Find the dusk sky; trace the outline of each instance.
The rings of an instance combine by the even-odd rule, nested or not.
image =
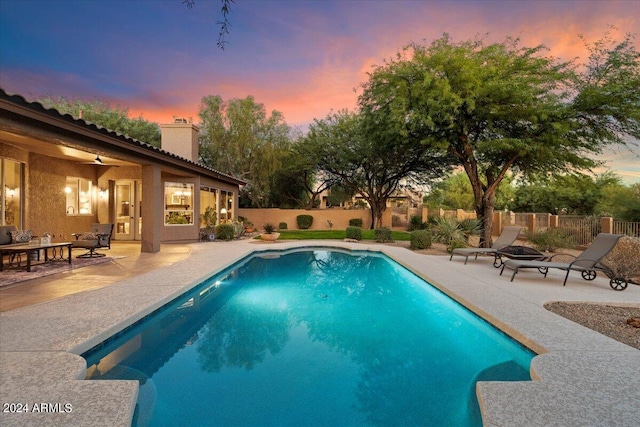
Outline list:
[[[171,122],[173,116],[191,117],[197,123],[200,100],[205,95],[219,95],[225,100],[251,95],[269,111],[277,110],[283,113],[288,124],[304,131],[314,118],[323,118],[334,109],[355,108],[359,84],[367,80],[367,72],[410,42],[429,43],[446,32],[457,42],[483,36],[489,41],[503,41],[506,36],[520,37],[524,45],[546,44],[552,55],[566,59],[586,56],[579,33],[591,42],[600,38],[612,24],[619,30],[612,34],[620,39],[627,33],[640,35],[640,0],[604,1],[416,1],[266,1],[235,0],[229,18],[232,25],[225,51],[217,47],[221,3],[217,0],[195,0],[195,6],[189,10],[180,0],[0,0],[0,87],[11,93],[19,93],[31,101],[46,95],[76,98],[97,98],[129,109],[131,115],[159,123]],[[627,182],[640,182],[640,157],[624,151],[608,155],[610,167]]]

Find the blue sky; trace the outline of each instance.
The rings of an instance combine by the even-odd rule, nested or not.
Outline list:
[[[102,99],[129,109],[132,114],[160,123],[171,121],[173,116],[197,117],[201,97],[219,94],[223,99],[240,98],[252,95],[270,111],[277,110],[283,113],[288,124],[304,129],[315,118],[323,118],[334,109],[355,108],[359,83],[365,82],[372,65],[380,64],[409,42],[429,42],[447,32],[457,41],[484,35],[489,41],[502,41],[507,36],[518,36],[527,45],[546,44],[553,55],[567,59],[586,56],[578,34],[591,41],[601,38],[611,24],[618,28],[617,36],[639,32],[640,1],[551,1],[384,1],[265,1],[236,0],[229,18],[232,26],[224,52],[216,47],[220,18],[220,2],[216,0],[197,0],[190,10],[179,0],[0,0],[0,86],[11,93],[19,93],[31,100],[46,95]],[[640,157],[624,150],[617,154],[607,154],[612,160],[610,166],[628,182],[640,182]]]

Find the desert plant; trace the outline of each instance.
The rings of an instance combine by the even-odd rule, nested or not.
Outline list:
[[[278,229],[281,230],[287,230],[288,228],[288,226],[286,222],[280,222],[278,226]]]
[[[330,230],[332,230],[333,226],[333,224],[332,220],[327,220],[327,224],[328,224]]]
[[[409,222],[408,231],[420,230],[426,228],[426,223],[422,223],[422,216],[420,215],[412,215]]]
[[[275,227],[274,225],[270,223],[267,223],[263,225],[264,233],[267,234],[271,234],[275,231]]]
[[[432,243],[432,236],[430,230],[419,229],[421,230],[416,230],[411,232],[410,239],[410,245],[411,249],[427,249],[431,247]]]
[[[215,234],[218,240],[230,241],[234,239],[234,226],[231,224],[218,224],[215,228]]]
[[[387,243],[393,242],[393,240],[391,236],[391,230],[387,227],[382,227],[375,229],[374,232],[376,242]]]
[[[446,245],[449,252],[452,252],[455,248],[466,247],[468,244],[468,239],[458,221],[453,218],[440,217],[440,218],[435,219],[431,229],[434,240]]]
[[[611,270],[614,278],[622,278],[628,281],[633,281],[640,284],[640,238],[635,237],[623,236],[614,248],[601,262]]]
[[[362,218],[353,218],[349,219],[349,226],[360,227],[361,229],[363,225],[363,221]]]
[[[244,233],[244,223],[240,221],[233,221],[232,225],[234,229],[234,237],[236,238],[240,238]]]
[[[299,214],[296,218],[298,227],[300,229],[309,229],[311,226],[313,222],[313,216],[304,214],[300,215]]]
[[[566,230],[560,229],[552,229],[550,228],[545,230],[539,231],[532,233],[527,232],[527,239],[537,250],[545,252],[553,252],[560,248],[573,248],[575,245],[574,237]]]
[[[354,226],[350,226],[346,228],[346,236],[348,239],[352,239],[360,241],[362,238],[362,229],[359,227]]]
[[[392,215],[392,225],[393,227],[397,227],[402,225],[402,221],[400,216],[398,215]]]
[[[478,219],[472,218],[474,219],[469,218],[463,220],[459,222],[459,226],[468,243],[470,236],[475,235],[479,235],[482,230],[482,223]]]

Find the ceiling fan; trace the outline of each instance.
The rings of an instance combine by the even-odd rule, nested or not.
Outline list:
[[[91,161],[87,161],[83,162],[80,163],[86,164],[100,166],[116,166],[106,163],[100,158],[99,154],[96,154],[96,158]]]

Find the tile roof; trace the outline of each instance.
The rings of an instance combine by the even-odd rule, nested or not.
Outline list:
[[[73,116],[67,113],[61,113],[57,109],[44,107],[40,102],[34,101],[28,101],[24,96],[17,94],[10,94],[0,87],[0,100],[4,100],[20,106],[28,108],[36,112],[43,113],[55,118],[61,119],[67,122],[101,134],[128,144],[142,148],[150,152],[154,152],[165,156],[177,165],[183,163],[198,167],[204,175],[212,176],[241,185],[246,185],[245,181],[209,167],[201,163],[195,162],[154,146],[113,130],[108,129],[94,123]]]

